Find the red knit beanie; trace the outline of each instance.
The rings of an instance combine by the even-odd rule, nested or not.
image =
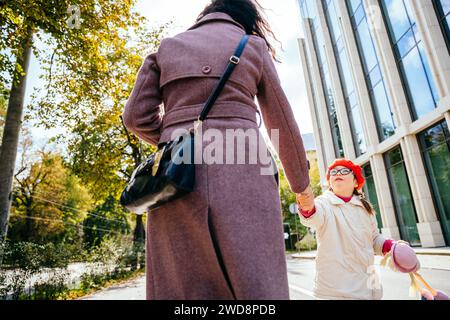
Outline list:
[[[365,180],[362,173],[362,168],[358,165],[349,160],[345,159],[336,159],[332,164],[328,166],[327,175],[326,177],[329,184],[330,177],[329,173],[331,169],[332,169],[338,166],[342,166],[347,168],[351,170],[353,172],[358,184],[357,189],[358,190],[360,190],[363,186],[365,182]]]

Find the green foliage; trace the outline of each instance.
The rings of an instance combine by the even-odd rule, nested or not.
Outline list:
[[[306,233],[301,240],[296,242],[295,246],[297,250],[304,251],[316,250],[317,248],[317,242],[315,238],[311,233]]]
[[[117,274],[128,268],[139,268],[143,263],[143,243],[133,243],[130,233],[130,224],[135,218],[126,213],[116,200],[128,177],[144,155],[154,151],[150,146],[141,144],[137,137],[125,133],[119,116],[130,93],[143,57],[159,45],[167,24],[150,30],[145,19],[133,10],[136,0],[113,1],[105,0],[26,0],[0,1],[0,130],[4,124],[9,94],[5,88],[11,87],[18,75],[25,75],[19,64],[25,41],[33,34],[31,47],[43,72],[41,79],[44,85],[34,90],[24,118],[25,125],[31,118],[47,130],[55,127],[64,128],[64,133],[49,141],[59,143],[67,148],[61,153],[43,151],[36,154],[26,153],[33,146],[30,139],[24,139],[21,166],[15,176],[8,239],[17,242],[17,247],[9,247],[4,260],[11,268],[7,274],[0,272],[0,295],[12,293],[14,298],[55,299],[55,293],[64,289],[63,279],[65,266],[70,262],[103,259],[100,263],[117,266]],[[60,273],[53,273],[53,283],[44,280],[36,282],[32,292],[24,293],[25,282],[45,268],[60,269]],[[127,243],[116,240],[125,235]]]
[[[310,179],[310,184],[312,189],[315,196],[316,197],[322,194],[322,190],[320,178],[320,174],[317,159],[316,152],[314,151],[309,151],[307,154],[308,159],[310,162],[310,169],[309,173]]]
[[[33,119],[38,125],[48,129],[59,127],[65,128],[65,133],[50,140],[64,144],[67,148],[67,161],[85,186],[89,188],[92,197],[97,201],[102,201],[110,194],[117,195],[123,187],[124,181],[130,175],[132,170],[140,161],[141,156],[135,150],[140,148],[138,138],[126,136],[119,118],[126,100],[130,93],[143,57],[158,46],[169,23],[149,29],[147,20],[134,10],[135,0],[114,1],[104,0],[55,0],[51,1],[37,0],[0,1],[0,83],[9,88],[18,66],[17,59],[22,56],[23,45],[29,32],[34,33],[32,48],[43,73],[41,79],[44,85],[32,93],[31,104],[27,107],[24,122]],[[151,148],[147,146],[141,151],[149,153]],[[1,99],[0,101],[0,120],[1,116]],[[24,73],[18,70],[18,74]]]
[[[55,300],[60,297],[62,293],[70,289],[69,288],[67,283],[67,279],[69,276],[69,272],[65,270],[61,271],[53,271],[49,277],[51,281],[46,280],[48,279],[42,279],[36,282],[33,286],[33,290],[27,295],[21,295],[18,299],[35,300]]]
[[[113,232],[116,233],[129,234],[131,231],[127,219],[128,215],[129,215],[116,199],[111,194],[103,203],[99,205],[90,212],[82,225],[86,228],[84,232],[84,241],[87,247],[94,247],[100,245],[105,238]]]
[[[53,299],[70,298],[72,291],[79,294],[103,286],[112,280],[123,279],[135,274],[137,261],[138,271],[143,269],[145,257],[145,246],[136,247],[130,237],[116,236],[109,236],[99,245],[83,252],[84,269],[80,279],[74,283],[70,281],[70,273],[68,267],[71,262],[75,260],[71,248],[63,244],[56,245],[49,243],[43,245],[26,242],[13,243],[9,241],[5,242],[4,255],[5,263],[0,272],[0,299]]]
[[[300,224],[297,214],[292,214],[289,209],[290,205],[296,203],[296,195],[291,190],[285,175],[284,171],[280,169],[279,171],[280,177],[280,194],[282,209],[283,218],[283,222],[289,224],[291,229],[291,233],[297,233],[297,230],[300,234],[300,237],[307,233],[306,227]]]
[[[148,30],[144,27],[134,30],[132,35],[124,33],[122,43],[111,42],[111,52],[121,52],[120,56],[107,60],[108,69],[115,71],[105,81],[104,86],[110,88],[98,102],[92,94],[92,90],[88,89],[91,95],[85,95],[85,90],[80,90],[79,94],[75,96],[72,89],[59,86],[55,86],[54,93],[57,97],[62,109],[67,109],[69,111],[55,116],[60,118],[62,123],[66,124],[66,119],[72,119],[70,112],[74,112],[72,105],[78,105],[76,112],[82,114],[85,106],[95,114],[86,117],[74,116],[76,120],[65,126],[72,134],[70,139],[64,136],[56,137],[56,139],[63,139],[67,145],[71,165],[74,171],[90,189],[95,200],[103,199],[110,194],[118,196],[124,187],[124,183],[131,175],[132,170],[142,161],[143,156],[154,151],[154,147],[141,143],[135,135],[127,135],[119,117],[134,84],[137,73],[144,55],[157,49],[167,25],[152,30]],[[50,106],[41,105],[40,110],[47,109],[50,115],[56,109]],[[133,43],[125,48],[126,43]],[[120,48],[113,47],[120,44]],[[52,77],[55,78],[55,70]]]
[[[299,238],[301,238],[307,234],[307,228],[300,223],[300,220],[297,214],[292,214],[289,209],[290,205],[296,202],[296,195],[291,190],[283,170],[279,170],[280,172],[280,196],[281,200],[283,217],[284,223],[289,223],[292,233],[299,233]],[[309,151],[307,155],[311,167],[309,172],[310,180],[310,184],[314,194],[317,197],[322,193],[320,183],[320,177],[317,160],[314,151]],[[279,169],[281,166],[279,163]]]
[[[60,244],[56,245],[52,243],[39,244],[28,242],[15,242],[7,241],[5,250],[3,264],[8,266],[10,268],[18,268],[26,270],[37,271],[41,268],[66,268],[71,258],[71,252],[61,245]]]
[[[79,226],[86,216],[88,211],[92,206],[92,201],[86,188],[82,186],[80,180],[66,167],[60,155],[51,152],[39,151],[37,155],[37,160],[28,164],[23,160],[23,165],[15,176],[16,182],[14,188],[13,207],[10,220],[9,239],[17,241],[31,241],[44,243],[48,241],[77,241],[80,231]]]

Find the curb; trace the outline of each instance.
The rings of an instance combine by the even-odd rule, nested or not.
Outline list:
[[[315,256],[297,256],[291,255],[291,258],[296,259],[304,259],[311,260],[315,260]]]
[[[415,255],[432,256],[450,256],[450,252],[414,252],[417,254]],[[315,259],[315,255],[304,255],[306,256],[295,254],[290,254],[290,257],[294,259],[309,259],[313,260]]]
[[[441,256],[450,256],[450,252],[419,252],[415,251],[416,255],[424,255]]]

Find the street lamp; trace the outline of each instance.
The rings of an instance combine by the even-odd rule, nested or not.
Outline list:
[[[292,203],[289,207],[291,214],[293,214],[297,216],[298,208],[298,204],[296,203]],[[295,222],[296,229],[297,235],[297,243],[299,240],[299,232],[297,222],[297,217],[294,218]],[[298,247],[298,253],[300,253],[300,249]],[[295,244],[294,245],[295,247]]]

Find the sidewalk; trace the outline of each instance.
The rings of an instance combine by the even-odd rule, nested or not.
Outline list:
[[[450,271],[450,247],[443,247],[441,248],[413,248],[416,253],[421,264],[421,268],[433,269],[437,270]],[[298,253],[290,254],[291,257],[295,259],[305,259],[314,260],[318,251],[305,251]],[[381,256],[376,256],[375,261],[376,264],[379,264],[382,258]]]
[[[101,290],[89,295],[87,295],[77,299],[78,300],[145,300],[145,274],[135,279],[111,286]]]

